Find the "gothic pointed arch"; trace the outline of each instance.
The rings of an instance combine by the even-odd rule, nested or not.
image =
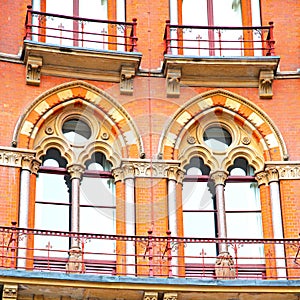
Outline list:
[[[105,148],[114,164],[119,164],[120,157],[135,158],[139,158],[144,151],[142,141],[134,122],[124,108],[114,99],[104,91],[94,86],[83,81],[76,81],[62,84],[45,92],[35,99],[19,119],[15,128],[13,139],[13,143],[19,147],[43,151],[41,145],[47,150],[54,141],[50,138],[54,131],[61,131],[58,127],[68,116],[68,111],[77,112],[78,116],[85,115],[84,122],[90,123],[89,119],[93,119],[97,120],[89,126],[99,126],[99,136],[92,136],[101,142],[93,143],[94,146]],[[68,157],[73,156],[72,152],[67,149],[59,149]],[[60,123],[56,119],[57,114],[65,114]],[[45,127],[45,121],[53,118],[52,123]],[[91,144],[86,151],[90,152]],[[44,132],[41,137],[41,131],[42,127]],[[37,138],[40,142],[37,144]]]
[[[288,157],[286,146],[280,133],[270,118],[256,105],[247,99],[231,92],[219,89],[200,94],[193,98],[177,111],[165,129],[160,140],[158,152],[166,159],[178,159],[184,161],[188,161],[193,154],[196,148],[203,146],[209,149],[202,153],[209,166],[213,168],[223,168],[230,166],[230,159],[234,159],[238,153],[245,157],[253,164],[257,171],[263,168],[263,161],[269,161],[286,160]],[[227,157],[217,163],[209,162],[207,151],[211,151],[211,158],[213,155],[212,150],[207,147],[203,138],[206,129],[214,126],[220,126],[232,136],[233,140],[226,152]],[[253,157],[257,158],[254,163]]]

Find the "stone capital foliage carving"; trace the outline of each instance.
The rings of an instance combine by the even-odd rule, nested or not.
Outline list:
[[[271,182],[277,181],[279,180],[279,176],[278,171],[276,167],[267,167],[266,170],[268,178],[268,181]]]
[[[165,293],[164,296],[163,300],[177,300],[178,298],[178,297],[177,293]]]
[[[216,171],[212,173],[211,174],[210,176],[211,178],[214,182],[215,186],[218,185],[225,185],[225,182],[228,176],[228,172],[226,171],[218,170],[220,171]]]
[[[67,170],[69,173],[71,177],[71,179],[75,179],[76,178],[81,180],[83,174],[85,170],[85,168],[81,165],[74,164],[74,165],[69,166],[67,169]]]
[[[18,287],[18,285],[16,284],[4,284],[3,288],[2,297],[3,300],[8,300],[8,299],[12,300],[13,299],[17,299]]]
[[[261,185],[267,185],[268,183],[268,177],[267,172],[259,172],[259,173],[255,175],[255,178],[258,183],[259,187]]]

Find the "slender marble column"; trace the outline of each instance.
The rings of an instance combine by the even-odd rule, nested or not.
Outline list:
[[[270,190],[271,203],[272,213],[273,233],[275,239],[283,239],[284,235],[283,234],[283,229],[282,214],[280,198],[279,183],[278,172],[276,168],[267,168],[269,182]],[[286,279],[287,275],[286,270],[285,253],[284,244],[275,244],[276,267],[278,279]]]

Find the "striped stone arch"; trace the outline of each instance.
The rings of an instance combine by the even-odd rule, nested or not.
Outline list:
[[[120,104],[109,95],[102,90],[94,86],[83,81],[75,81],[60,85],[47,91],[36,98],[19,119],[14,131],[13,144],[21,148],[33,149],[34,140],[39,129],[47,118],[66,107],[68,105],[85,106],[101,115],[110,125],[111,134],[115,136],[116,144],[122,145],[118,152],[122,157],[135,158],[139,158],[144,151],[142,141],[135,125],[130,116]]]
[[[250,101],[229,91],[218,89],[200,94],[193,98],[177,111],[171,121],[167,124],[160,140],[158,152],[162,155],[164,159],[184,159],[185,153],[179,153],[179,149],[182,142],[183,137],[192,125],[205,115],[213,112],[217,115],[224,114],[230,115],[232,122],[239,126],[248,126],[252,131],[252,138],[262,145],[263,152],[258,160],[263,161],[279,161],[286,160],[288,156],[285,144],[279,131],[268,116],[256,105]],[[250,157],[251,150],[243,149],[236,149],[230,154],[231,158],[236,157],[237,153],[242,153],[245,158]],[[229,161],[223,163],[228,165]]]

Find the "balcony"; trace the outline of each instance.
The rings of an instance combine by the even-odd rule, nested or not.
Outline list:
[[[164,37],[165,45],[164,72],[167,78],[177,77],[181,85],[229,87],[258,87],[261,80],[267,80],[272,81],[279,63],[279,57],[275,55],[275,42],[273,38],[274,25],[271,21],[268,26],[244,27],[191,26],[173,25],[168,20],[166,24]],[[264,95],[260,95],[267,98],[272,96],[270,91],[264,91]]]
[[[22,56],[27,67],[27,84],[39,85],[41,74],[47,75],[62,76],[116,82],[122,81],[122,76],[127,76],[121,73],[129,72],[131,77],[134,76],[139,66],[141,58],[141,54],[137,52],[137,41],[136,32],[137,20],[135,19],[131,22],[119,22],[75,17],[56,14],[51,14],[32,10],[30,5],[28,7],[25,25],[26,34],[24,38],[24,44]]]

